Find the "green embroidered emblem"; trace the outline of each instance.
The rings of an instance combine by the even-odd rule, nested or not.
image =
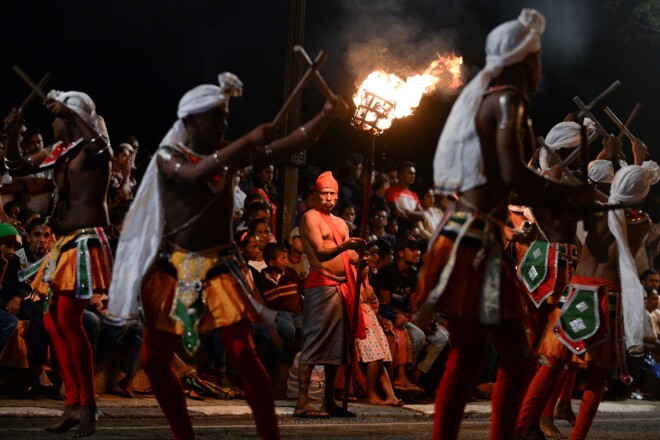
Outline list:
[[[548,262],[551,244],[550,242],[534,241],[530,245],[522,261],[520,275],[522,280],[529,291],[533,292],[544,282],[549,273]]]
[[[182,339],[184,348],[190,355],[194,354],[200,343],[197,329],[197,325],[205,309],[200,295],[194,303],[188,308],[182,303],[180,299],[177,301],[174,313],[178,321],[181,322],[184,328]]]
[[[586,339],[594,335],[597,331],[600,325],[598,292],[593,290],[584,290],[578,289],[569,301],[563,307],[560,318],[560,324],[566,336],[572,341],[578,341]]]

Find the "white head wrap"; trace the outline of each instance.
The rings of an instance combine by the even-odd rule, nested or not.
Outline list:
[[[612,163],[608,160],[594,160],[589,163],[588,168],[588,177],[595,182],[600,183],[611,183],[614,178],[614,172]]]
[[[574,149],[581,145],[581,128],[579,124],[571,121],[567,121],[555,125],[548,133],[544,141],[549,148],[555,151],[562,149]],[[553,164],[549,155],[545,148],[540,150],[539,159],[539,166],[542,172],[549,169]],[[584,118],[584,125],[587,129],[587,135],[595,129],[594,123],[588,118]]]
[[[95,105],[92,99],[86,94],[81,92],[73,91],[64,92],[55,90],[51,90],[48,94],[47,97],[61,102],[73,110],[84,120],[94,127],[95,130],[99,130]]]
[[[182,120],[189,115],[197,114],[205,112],[217,106],[226,105],[231,97],[240,97],[242,94],[242,89],[243,85],[237,76],[229,72],[225,72],[218,75],[219,86],[208,84],[198,86],[187,92],[180,100],[177,112],[178,119],[160,143],[160,146],[166,145],[170,145],[176,142],[186,143],[186,130]]]
[[[618,249],[618,264],[621,281],[625,342],[628,349],[639,349],[643,344],[643,319],[644,313],[643,288],[639,280],[631,251],[628,242],[625,210],[619,209],[610,211],[608,215],[608,226],[616,241]],[[656,184],[660,175],[660,170],[655,162],[645,162],[642,166],[631,165],[620,169],[615,175],[608,200],[610,204],[624,203],[633,204],[641,202],[647,196],[651,184]]]
[[[436,188],[445,193],[465,190],[486,183],[480,143],[476,132],[475,119],[484,92],[493,78],[497,77],[505,67],[522,61],[530,54],[540,51],[540,37],[545,28],[545,19],[538,11],[531,9],[523,9],[518,19],[501,24],[488,34],[486,45],[486,65],[462,91],[450,113],[440,137],[434,160],[434,179]]]

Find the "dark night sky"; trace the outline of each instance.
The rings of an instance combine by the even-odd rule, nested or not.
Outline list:
[[[55,76],[50,86],[62,90],[81,90],[91,95],[108,124],[111,136],[116,143],[127,134],[136,134],[145,149],[153,149],[174,121],[177,103],[184,92],[201,83],[213,83],[218,73],[228,70],[237,74],[245,84],[243,97],[232,101],[228,138],[239,136],[259,123],[273,119],[283,99],[289,1],[285,0],[235,1],[206,0],[116,1],[66,1],[50,2],[25,0],[0,4],[0,37],[3,45],[0,66],[0,112],[20,103],[29,91],[10,68],[17,63],[37,81],[47,70]],[[393,73],[405,74],[406,67],[422,69],[433,59],[436,51],[453,51],[463,56],[472,74],[483,65],[485,35],[498,23],[515,18],[523,7],[535,7],[547,17],[547,27],[543,39],[543,77],[541,90],[532,97],[536,134],[543,134],[574,108],[571,99],[579,94],[586,102],[617,78],[623,85],[606,103],[624,119],[638,101],[643,109],[632,129],[658,157],[657,132],[660,89],[660,54],[657,35],[655,43],[639,28],[631,27],[624,6],[614,16],[604,6],[607,0],[530,0],[526,1],[464,0],[307,0],[305,46],[312,56],[321,48],[329,52],[329,58],[321,70],[333,89],[350,101],[361,75],[385,59]],[[394,124],[393,128],[378,139],[378,156],[396,160],[407,157],[419,162],[422,174],[428,176],[435,146],[453,96],[425,97],[415,115]],[[310,154],[309,161],[328,163],[326,154],[331,150],[333,158],[341,157],[341,152],[366,148],[368,140],[345,124],[335,124]],[[319,92],[311,86],[303,97],[303,114],[310,117],[323,103]],[[49,133],[49,117],[35,104],[28,110],[27,121]],[[602,114],[601,121],[613,128]]]

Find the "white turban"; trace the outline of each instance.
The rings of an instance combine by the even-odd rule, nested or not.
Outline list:
[[[434,161],[434,179],[436,187],[442,192],[449,193],[466,190],[486,183],[480,145],[475,126],[475,118],[481,102],[483,94],[493,78],[497,77],[505,67],[522,61],[530,54],[540,51],[540,37],[545,28],[545,19],[538,11],[531,9],[523,9],[518,19],[504,23],[497,27],[488,35],[486,45],[486,65],[463,90],[451,111],[439,140]]]
[[[224,72],[218,76],[219,86],[208,84],[201,85],[196,87],[184,94],[179,103],[177,114],[178,119],[160,143],[161,146],[168,145],[177,142],[186,143],[186,131],[182,119],[189,115],[200,114],[218,106],[226,106],[231,97],[240,97],[242,94],[242,89],[243,85],[237,76],[229,72]]]
[[[588,177],[595,182],[600,183],[611,183],[614,178],[614,172],[612,163],[608,160],[594,160],[589,163],[588,168]]]
[[[51,90],[48,94],[47,97],[61,102],[76,112],[81,118],[94,127],[95,130],[99,130],[95,105],[92,99],[86,94],[81,92],[73,91],[64,92],[55,90]]]
[[[644,313],[643,288],[639,280],[631,251],[628,244],[627,225],[624,209],[611,210],[608,215],[608,226],[616,240],[618,251],[618,263],[621,282],[625,340],[628,350],[634,349],[639,350],[643,344],[643,321]],[[640,203],[647,196],[651,184],[656,184],[660,175],[660,170],[655,162],[647,161],[642,166],[632,165],[622,168],[615,174],[608,201],[611,204],[623,203],[634,204]]]
[[[574,149],[581,145],[581,128],[579,124],[575,122],[569,121],[557,124],[549,131],[544,141],[547,146],[554,151],[561,149]],[[553,165],[548,153],[544,147],[539,154],[539,165],[542,172],[548,169]],[[593,121],[588,118],[584,118],[584,125],[587,129],[587,135],[595,129]]]

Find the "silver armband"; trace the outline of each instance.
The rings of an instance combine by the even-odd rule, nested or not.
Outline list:
[[[513,93],[504,93],[498,98],[498,102],[500,111],[500,119],[497,125],[497,129],[510,129],[519,130],[522,124],[523,110],[524,110],[523,103],[520,97]]]

